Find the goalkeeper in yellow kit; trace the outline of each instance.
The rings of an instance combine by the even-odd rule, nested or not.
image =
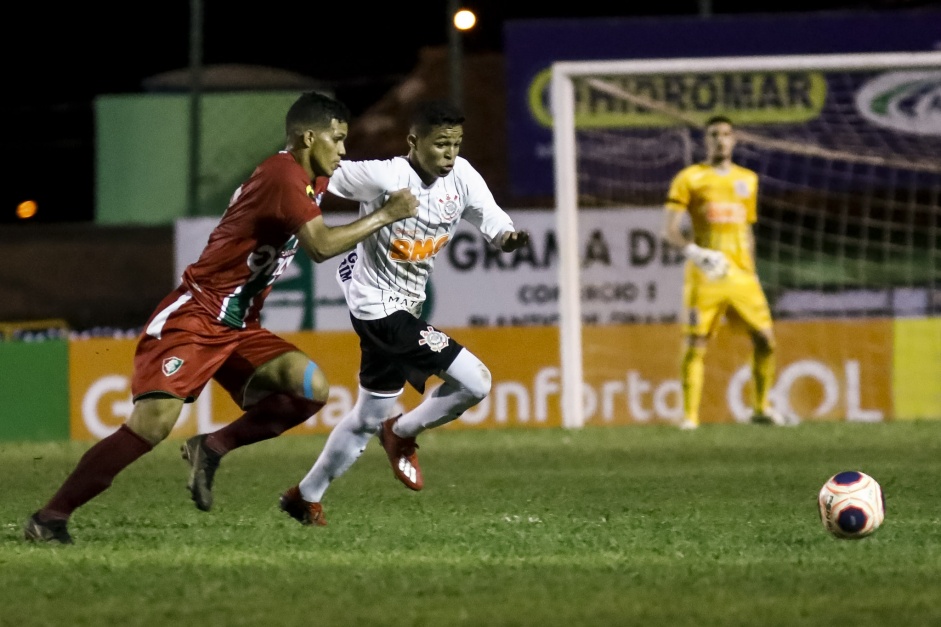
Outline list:
[[[686,167],[673,178],[665,204],[663,238],[683,251],[688,261],[685,270],[683,296],[683,322],[686,339],[681,365],[684,412],[683,429],[696,429],[699,425],[699,408],[702,396],[706,347],[724,317],[733,325],[747,330],[753,341],[752,371],[754,386],[752,423],[782,425],[788,422],[769,404],[769,393],[775,374],[775,346],[769,305],[756,273],[752,224],[756,221],[757,173],[731,162],[735,139],[732,122],[724,116],[714,116],[707,121],[705,129],[706,160]],[[683,217],[688,212],[692,227],[692,241],[683,232]]]

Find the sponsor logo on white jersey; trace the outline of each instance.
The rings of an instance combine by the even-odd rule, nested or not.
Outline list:
[[[431,258],[439,252],[450,239],[450,235],[446,234],[436,238],[431,237],[411,239],[403,238],[393,239],[390,244],[389,258],[395,262],[416,262]]]

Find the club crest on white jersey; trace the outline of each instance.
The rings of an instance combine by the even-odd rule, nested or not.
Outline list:
[[[442,198],[437,198],[438,207],[442,221],[448,223],[453,222],[460,214],[462,207],[459,203],[459,197],[455,194],[449,194]]]
[[[448,346],[449,340],[448,336],[442,332],[429,325],[426,331],[421,331],[420,334],[423,338],[417,342],[421,345],[427,345],[433,352],[440,352]]]

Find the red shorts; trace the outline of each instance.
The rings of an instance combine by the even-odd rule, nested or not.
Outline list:
[[[245,388],[255,370],[266,362],[285,353],[300,349],[255,323],[244,329],[234,329],[219,322],[202,307],[193,301],[187,289],[181,286],[167,296],[158,306],[147,323],[136,348],[131,388],[134,401],[142,396],[161,393],[193,402],[211,378],[215,379],[229,394],[238,405],[242,408]]]

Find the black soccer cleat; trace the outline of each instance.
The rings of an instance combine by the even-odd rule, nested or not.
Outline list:
[[[73,544],[73,540],[67,529],[67,520],[63,519],[51,519],[47,521],[42,521],[39,517],[39,512],[35,512],[27,521],[24,527],[24,536],[25,540],[33,542],[43,542],[48,543],[57,542],[61,544]]]
[[[187,485],[193,500],[197,508],[203,511],[209,511],[213,503],[213,495],[212,491],[214,476],[221,460],[221,456],[206,447],[205,442],[206,435],[202,434],[187,439],[181,447],[181,457],[190,464],[191,469]]]

